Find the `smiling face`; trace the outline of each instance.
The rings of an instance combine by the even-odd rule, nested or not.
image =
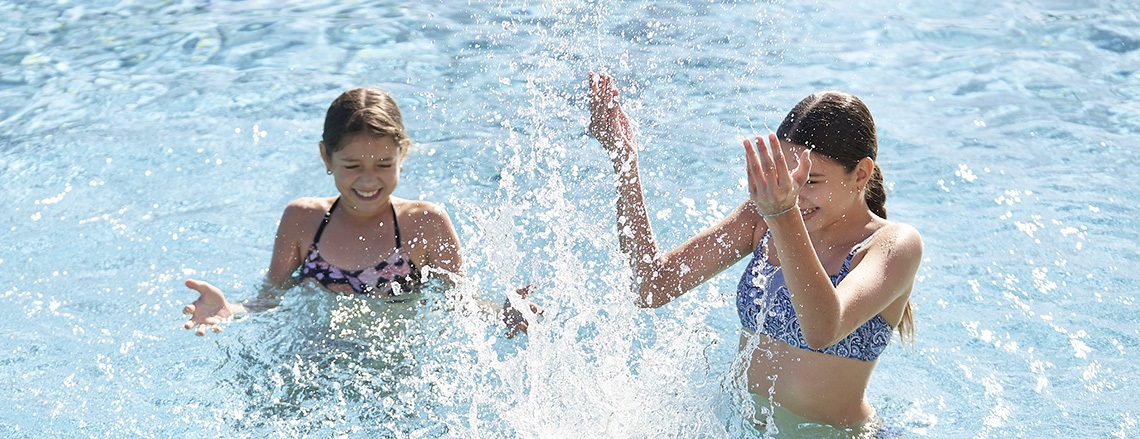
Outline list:
[[[871,175],[874,163],[868,158],[860,161],[853,171],[830,158],[812,151],[811,167],[808,180],[799,193],[798,204],[806,226],[809,231],[822,229],[841,222],[845,219],[854,217],[856,213],[866,212],[868,208],[864,199],[863,191]],[[783,143],[782,147],[789,169],[795,169],[798,164],[798,156],[805,146],[788,143]]]
[[[825,91],[815,93],[801,100],[787,115],[776,132],[782,142],[813,148],[812,158],[819,157],[831,163],[841,165],[847,172],[864,171],[870,175],[868,182],[859,181],[856,188],[863,191],[865,205],[876,216],[884,219],[888,216],[885,207],[886,198],[881,171],[875,162],[878,148],[877,135],[874,121],[867,106],[857,97],[846,92]]]
[[[390,202],[390,197],[399,183],[400,169],[406,150],[393,136],[376,134],[370,131],[362,131],[345,136],[335,152],[328,154],[325,145],[321,143],[321,153],[328,170],[332,172],[336,186],[341,195],[342,202],[356,212],[364,214],[377,213]]]

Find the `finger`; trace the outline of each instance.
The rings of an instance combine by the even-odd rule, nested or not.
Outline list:
[[[211,330],[216,333],[219,333],[223,331],[223,329],[221,325],[213,325],[212,327],[211,325]]]
[[[209,317],[205,319],[204,318],[204,323],[208,325],[216,325],[222,322],[221,321],[220,319],[216,317]]]
[[[522,331],[523,333],[527,333],[528,327],[530,327],[528,325],[524,320],[516,325],[517,331]]]
[[[805,148],[799,155],[799,161],[796,168],[793,172],[792,177],[793,181],[795,181],[797,185],[801,185],[805,184],[809,176],[812,163],[810,149]]]
[[[789,172],[783,151],[778,136],[774,133],[769,133],[769,144],[771,145],[776,174],[783,180],[784,176],[789,175]]]
[[[619,90],[614,83],[612,78],[607,75],[603,76],[602,86],[605,93],[605,97],[611,108],[618,105],[617,100],[620,94]]]
[[[201,295],[206,295],[208,292],[211,285],[205,282],[200,281],[193,279],[187,279],[185,282],[185,286],[196,291]]]
[[[746,174],[746,180],[750,196],[755,196],[755,190],[754,175],[752,167],[752,157],[750,143],[746,137],[742,143],[744,150]]]
[[[750,140],[746,138],[742,141],[745,149],[746,166],[750,195],[756,196],[760,185],[765,183],[763,175],[759,170],[758,158],[755,150]]]
[[[188,330],[193,328],[195,326],[195,322],[192,320],[188,320],[183,324],[183,328]]]
[[[518,330],[514,328],[510,328],[505,334],[505,336],[509,339],[511,339],[517,334]]]
[[[204,336],[206,333],[206,326],[204,325],[198,325],[198,326],[195,332],[197,336]]]
[[[778,180],[773,179],[774,176],[772,172],[774,169],[774,165],[770,153],[768,145],[765,142],[762,137],[758,136],[756,138],[756,148],[758,155],[760,166],[760,171],[764,176],[767,183],[772,184],[778,183]]]
[[[201,296],[223,298],[224,296],[221,290],[208,282],[191,279],[187,279],[185,282],[186,286],[197,291]]]
[[[195,311],[196,307],[192,304],[187,304],[183,309],[183,314],[185,314],[192,315]]]

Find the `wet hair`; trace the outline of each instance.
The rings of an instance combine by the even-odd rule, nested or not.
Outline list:
[[[776,132],[781,140],[811,148],[816,153],[828,157],[846,168],[850,173],[863,158],[877,159],[877,138],[874,122],[868,108],[858,97],[845,92],[825,91],[815,93],[801,100],[787,115]],[[876,163],[864,197],[871,211],[882,218],[888,217],[885,208],[886,196],[881,168]]]
[[[368,130],[377,135],[393,137],[402,149],[406,143],[407,136],[400,111],[395,101],[387,92],[373,88],[356,88],[344,92],[334,100],[327,110],[322,137],[326,154],[330,157],[342,147],[341,142],[347,136]]]
[[[848,172],[853,171],[864,157],[876,160],[878,147],[875,125],[869,109],[858,97],[844,92],[824,91],[815,93],[801,100],[787,115],[777,130],[777,136],[783,141],[805,146],[843,166]],[[885,208],[886,196],[881,168],[876,162],[864,196],[868,208],[881,218],[888,218]],[[908,300],[898,328],[902,341],[913,343],[914,333],[913,312],[911,304]]]

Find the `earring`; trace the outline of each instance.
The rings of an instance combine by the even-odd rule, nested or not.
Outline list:
[[[326,174],[328,175],[332,175],[332,174],[331,170],[326,170]]]

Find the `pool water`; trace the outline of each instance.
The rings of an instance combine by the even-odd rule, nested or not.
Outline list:
[[[0,2],[0,193],[7,205],[0,217],[0,437],[739,437],[748,434],[732,372],[739,328],[732,302],[742,263],[660,310],[636,309],[623,281],[628,274],[613,235],[613,192],[607,159],[586,131],[586,72],[602,68],[615,75],[644,141],[642,170],[655,230],[667,249],[716,221],[745,198],[739,137],[774,129],[789,108],[813,90],[840,89],[863,97],[878,122],[890,218],[917,226],[927,245],[914,296],[917,339],[912,347],[897,342],[882,356],[868,395],[889,426],[909,437],[1134,437],[1140,430],[1138,274],[1140,230],[1137,143],[1140,127],[1140,6],[1132,2],[1052,1],[683,2],[601,1],[497,2],[177,1]],[[181,307],[196,297],[181,285],[188,275],[211,280],[237,299],[256,299],[283,206],[295,197],[335,195],[316,149],[325,108],[342,90],[363,85],[380,86],[396,95],[415,143],[397,195],[446,205],[463,240],[472,286],[426,295],[413,304],[389,304],[298,288],[277,298],[279,303],[201,339],[182,329]],[[524,283],[534,283],[547,315],[527,336],[511,340],[469,300],[473,293],[493,302]]]

